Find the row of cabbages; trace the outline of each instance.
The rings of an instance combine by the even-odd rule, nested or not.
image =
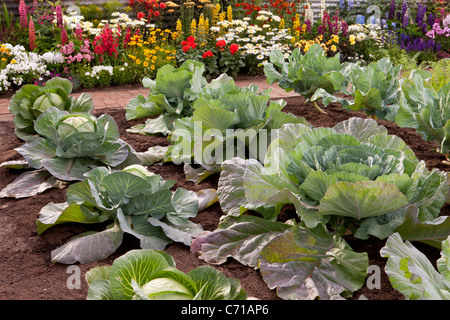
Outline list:
[[[25,131],[31,139],[18,150],[35,170],[48,175],[48,179],[77,181],[67,188],[67,203],[50,203],[41,210],[37,224],[39,234],[58,224],[69,222],[89,223],[112,222],[106,230],[83,235],[52,251],[52,261],[64,263],[87,262],[102,259],[116,251],[125,232],[139,238],[142,249],[160,251],[173,241],[184,243],[209,264],[221,264],[231,257],[248,266],[259,269],[264,280],[282,299],[343,299],[362,287],[366,279],[369,260],[366,252],[356,253],[343,238],[350,236],[365,240],[375,237],[388,240],[382,254],[390,259],[386,270],[394,286],[408,298],[449,299],[448,274],[449,220],[439,215],[442,207],[449,201],[447,174],[436,169],[430,170],[399,137],[388,134],[386,129],[371,119],[351,118],[331,128],[316,128],[302,118],[282,111],[287,101],[270,101],[270,90],[261,91],[254,85],[244,88],[236,86],[232,78],[223,75],[208,83],[203,75],[205,68],[201,62],[187,61],[179,68],[167,65],[160,69],[155,80],[144,79],[143,83],[150,91],[149,97],[139,96],[129,102],[126,112],[127,119],[148,118],[144,124],[129,128],[130,132],[167,135],[172,144],[169,148],[153,148],[146,153],[138,153],[120,139],[117,126],[109,116],[92,117],[87,96],[68,102],[69,87],[54,84],[58,89],[24,88],[12,99],[11,110],[15,114],[16,132]],[[146,285],[154,276],[126,278],[125,286],[118,289],[112,266],[94,283],[90,298],[156,298],[157,285]],[[185,165],[187,179],[199,182],[213,174],[220,174],[217,190],[204,190],[197,193],[180,188],[172,192],[173,182],[147,171],[144,166],[160,160]],[[326,58],[313,46],[308,53],[311,84],[321,83],[320,76],[334,84],[340,75],[319,70],[337,66],[335,60]],[[443,249],[437,272],[430,262],[422,264],[419,272],[415,263],[427,257],[407,258],[413,249],[402,240],[425,242]],[[190,221],[198,212],[218,200],[224,214],[217,230],[205,233],[201,226]],[[172,297],[203,298],[198,292],[171,282]],[[283,72],[300,77],[302,68],[296,73],[289,73],[295,65],[284,66],[282,55],[273,54]],[[244,298],[239,289],[228,283],[225,298]],[[331,100],[336,88],[325,85],[322,97]],[[1,195],[19,197],[18,188],[6,187]],[[282,87],[298,83],[283,77]],[[273,139],[265,139],[267,132],[276,133]],[[410,273],[423,281],[409,281]],[[279,216],[282,211],[287,219],[280,221]],[[441,280],[430,282],[428,276]],[[158,275],[170,274],[162,270]],[[120,295],[122,289],[129,293]],[[272,66],[271,72],[279,72]]]
[[[321,113],[325,112],[317,106],[320,101],[325,107],[334,102],[340,103],[343,108],[363,112],[372,117],[383,120],[393,121],[401,127],[407,127],[414,128],[426,140],[435,142],[439,147],[439,152],[447,156],[450,152],[450,104],[450,80],[434,86],[433,73],[425,70],[413,70],[407,78],[401,78],[402,65],[394,65],[387,57],[363,67],[358,63],[340,63],[339,54],[332,58],[327,58],[320,46],[316,45],[303,55],[297,48],[289,58],[285,59],[282,52],[276,50],[271,53],[271,62],[265,64],[264,69],[269,84],[277,83],[285,90],[293,90],[303,96],[307,102],[311,102]],[[347,96],[335,95],[342,92]]]

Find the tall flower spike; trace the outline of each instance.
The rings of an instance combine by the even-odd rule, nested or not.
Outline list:
[[[63,23],[62,10],[60,5],[59,5],[57,6],[56,7],[56,13],[57,27],[62,28],[63,28]]]
[[[62,27],[61,32],[61,42],[63,45],[67,43],[68,42],[68,38],[66,30],[64,27]]]
[[[36,42],[35,29],[34,24],[32,19],[30,19],[29,24],[29,41],[30,51],[33,51],[36,47]]]
[[[75,29],[75,34],[77,38],[77,39],[81,41],[83,37],[82,33],[83,33],[81,26],[78,22]]]
[[[20,0],[19,6],[19,10],[20,20],[19,18],[21,28],[24,29],[28,27],[28,23],[26,9],[25,2],[24,0]]]
[[[389,14],[388,18],[390,19],[394,19],[395,16],[396,2],[395,0],[391,0],[391,2]]]

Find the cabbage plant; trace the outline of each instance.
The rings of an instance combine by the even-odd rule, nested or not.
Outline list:
[[[282,111],[286,103],[284,100],[270,101],[270,90],[258,91],[258,87],[254,85],[247,87],[238,87],[232,82],[218,82],[215,87],[209,86],[205,87],[193,104],[193,116],[180,119],[175,122],[174,129],[169,138],[172,143],[166,155],[166,161],[171,161],[175,163],[185,163],[185,170],[187,179],[198,183],[210,175],[220,172],[222,162],[238,155],[263,160],[268,147],[271,141],[271,132],[286,123],[301,123],[305,125],[309,125],[305,119]]]
[[[125,164],[139,163],[138,159],[133,153],[132,147],[120,139],[118,126],[113,117],[107,114],[103,114],[98,118],[89,113],[70,113],[66,111],[62,111],[55,107],[50,107],[37,118],[34,124],[34,129],[40,136],[16,149],[34,169],[45,169],[58,179],[65,181],[83,180],[85,173],[98,166],[108,166],[113,168]]]
[[[447,199],[448,187],[446,174],[436,169],[429,171],[423,161],[419,161],[412,150],[397,136],[387,134],[387,130],[371,119],[352,118],[337,124],[332,128],[313,128],[300,124],[286,124],[279,131],[279,137],[272,142],[264,165],[257,161],[236,158],[223,164],[218,189],[219,200],[225,213],[237,216],[250,209],[258,211],[268,219],[276,219],[282,207],[287,204],[294,205],[300,220],[308,227],[312,228],[321,223],[326,224],[340,234],[350,231],[358,238],[366,239],[371,235],[384,239],[395,231],[406,220],[406,208],[413,206],[419,208],[418,219],[421,222],[435,221]]]
[[[400,88],[399,79],[400,73],[402,69],[401,65],[394,66],[392,62],[387,58],[383,58],[375,62],[373,62],[366,66],[361,66],[358,64],[347,64],[345,73],[350,83],[350,87],[347,93],[353,97],[353,101],[342,101],[344,106],[357,111],[361,110],[371,116],[375,116],[380,119],[394,121],[398,108],[398,104]]]
[[[448,158],[450,153],[450,81],[443,85],[437,92],[428,81],[432,75],[428,73],[416,71],[411,74],[410,78],[405,80],[402,84],[402,89],[399,104],[399,109],[395,118],[395,122],[401,127],[407,127],[414,128],[426,141],[434,141],[439,147],[439,151]]]
[[[327,98],[322,100],[326,107],[333,100],[332,95],[346,88],[347,82],[345,75],[343,73],[343,66],[340,62],[340,55],[338,54],[330,58],[326,57],[325,52],[319,44],[313,44],[305,54],[302,54],[300,47],[295,49],[286,61],[281,50],[273,50],[270,55],[270,63],[264,63],[264,72],[269,84],[277,82],[279,86],[289,92],[293,90],[299,94],[306,98],[306,102],[312,102],[313,106],[320,112],[326,114],[317,104],[317,101],[323,96]]]
[[[21,87],[12,97],[9,104],[9,111],[14,115],[15,130],[15,134],[21,139],[25,141],[30,141],[39,136],[34,127],[35,120],[45,111],[49,108],[53,107],[73,113],[76,112],[90,112],[94,109],[94,105],[92,99],[89,94],[83,93],[76,99],[70,95],[73,88],[72,83],[67,79],[56,77],[46,82],[42,87],[32,84],[28,84]]]
[[[203,231],[202,226],[194,223],[188,219],[196,216],[199,211],[215,201],[215,190],[207,190],[197,193],[181,188],[171,191],[175,181],[170,180],[166,181],[160,176],[150,172],[140,165],[131,165],[119,171],[113,171],[104,167],[98,167],[85,174],[85,180],[71,185],[66,189],[67,202],[58,204],[52,202],[43,207],[36,222],[38,234],[43,234],[47,229],[63,223],[97,224],[107,222],[108,226],[104,231],[94,232],[88,231],[77,236],[65,244],[52,251],[52,261],[62,263],[69,264],[77,262],[85,263],[103,259],[115,252],[122,242],[123,234],[128,233],[139,239],[141,248],[161,250],[174,241],[190,245],[191,235]]]
[[[399,233],[395,233],[388,238],[385,246],[380,250],[381,256],[387,258],[385,270],[394,289],[403,294],[406,300],[450,300],[450,235],[442,242],[441,257],[436,261],[437,271],[433,263],[421,252],[408,241],[404,241]]]
[[[208,83],[203,75],[205,68],[203,63],[191,60],[187,60],[178,68],[168,65],[161,67],[158,71],[155,80],[144,78],[142,84],[151,91],[147,97],[139,95],[128,103],[126,107],[126,119],[129,120],[152,117],[146,120],[145,124],[138,124],[127,130],[132,133],[149,134],[161,134],[166,135],[173,130],[173,123],[176,119],[192,115],[192,103],[196,98],[196,92]]]
[[[173,257],[165,252],[147,249],[130,251],[115,260],[111,266],[96,267],[89,270],[84,277],[89,285],[87,300],[247,300],[247,294],[237,279],[228,278],[221,272],[210,266],[202,266],[185,273],[177,269]]]

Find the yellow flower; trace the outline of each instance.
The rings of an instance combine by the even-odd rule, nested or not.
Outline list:
[[[355,35],[350,35],[349,39],[350,41],[350,45],[354,45],[356,43],[356,39]]]
[[[139,65],[141,62],[140,58],[139,60],[138,58],[135,62],[137,62],[135,63]]]
[[[148,62],[145,61],[143,64],[144,67],[148,67]]]
[[[151,70],[154,70],[155,68],[155,66],[153,65],[151,65]]]
[[[224,21],[226,17],[226,12],[220,12],[218,17],[219,21]]]
[[[331,49],[333,52],[336,52],[337,48],[334,44],[333,46],[332,44]]]
[[[18,62],[14,59],[12,59],[11,62],[12,64],[16,64]]]

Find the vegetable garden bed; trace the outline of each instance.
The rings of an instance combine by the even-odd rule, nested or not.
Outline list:
[[[66,201],[66,189],[50,189],[38,195],[29,198],[19,199],[4,198],[0,200],[0,223],[2,230],[0,234],[0,268],[2,275],[0,286],[0,298],[16,300],[23,299],[42,300],[77,299],[86,300],[88,286],[84,279],[85,272],[98,265],[111,265],[114,260],[129,250],[139,248],[139,240],[125,234],[123,243],[113,255],[101,261],[79,265],[82,275],[80,288],[69,289],[67,284],[72,272],[67,265],[51,263],[50,252],[67,241],[71,237],[88,230],[102,230],[106,226],[96,224],[92,226],[73,224],[59,225],[51,228],[41,235],[36,233],[36,219],[41,208],[50,202],[59,203]],[[381,289],[372,289],[367,285],[354,293],[352,299],[362,298],[384,300],[403,300],[403,295],[393,289],[384,270],[386,258],[381,257],[380,252],[386,241],[372,237],[368,240],[360,240],[350,237],[345,239],[355,252],[368,252],[370,265],[378,265],[381,270]],[[339,104],[333,103],[326,108],[327,114],[319,113],[301,97],[285,98],[287,104],[283,111],[303,117],[315,127],[331,127],[340,122],[355,116],[367,119],[366,113],[343,110]],[[411,147],[419,160],[424,160],[428,169],[437,168],[442,171],[449,171],[450,167],[442,163],[446,156],[436,152],[437,144],[425,141],[412,129],[398,127],[395,123],[387,121],[376,121],[381,125],[385,126],[390,134],[397,135]],[[225,264],[214,266],[228,277],[239,279],[248,296],[268,300],[279,299],[275,291],[268,288],[259,271],[241,264],[230,258]],[[142,121],[136,120],[126,121],[124,110],[95,110],[96,117],[106,112],[114,117],[119,127],[121,139],[127,142],[139,152],[146,151],[149,147],[169,144],[166,138],[161,136],[147,136],[130,133],[125,130]],[[189,190],[197,191],[207,188],[217,188],[218,176],[211,176],[199,184],[186,181],[183,166],[167,163],[148,166],[149,170],[161,175],[165,179],[176,180],[173,188],[182,187]],[[24,144],[14,135],[14,122],[2,122],[0,126],[2,141],[0,145],[0,163],[11,160],[18,160],[22,158],[14,149]],[[188,246],[178,243],[168,245],[165,251],[175,258],[177,268],[185,272],[207,263],[197,257]],[[191,220],[202,225],[205,230],[211,231],[215,230],[223,213],[219,204],[215,203],[200,213]],[[20,171],[7,168],[0,168],[0,191],[19,175]],[[439,249],[419,243],[413,243],[435,264],[440,255]],[[449,215],[450,209],[446,204],[441,211],[441,215]],[[289,207],[284,211],[289,217]]]

